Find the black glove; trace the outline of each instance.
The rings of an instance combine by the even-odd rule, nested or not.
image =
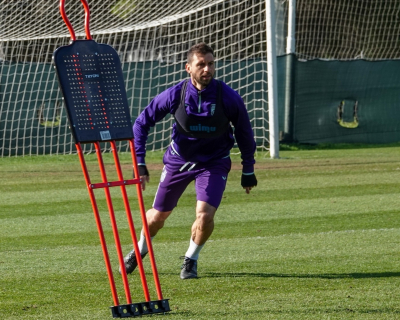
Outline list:
[[[139,173],[140,176],[149,176],[149,172],[146,165],[138,165]]]
[[[146,165],[138,165],[139,176],[145,176],[143,175],[149,176],[149,172]],[[133,170],[133,178],[135,178],[135,173]]]
[[[246,175],[242,174],[241,181],[241,186],[244,188],[249,187],[253,187],[257,186],[257,180],[255,174],[253,173],[254,174]]]

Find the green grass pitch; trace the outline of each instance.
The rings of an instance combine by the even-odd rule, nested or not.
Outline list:
[[[400,319],[400,144],[385,146],[371,146],[319,148],[282,148],[279,159],[271,160],[262,151],[257,154],[256,173],[259,185],[247,196],[240,186],[240,156],[233,156],[233,166],[221,206],[217,213],[214,233],[199,257],[199,279],[183,281],[179,279],[181,260],[189,244],[190,228],[194,218],[195,195],[193,186],[189,186],[174,212],[153,242],[164,299],[169,299],[171,310],[168,314],[150,316],[159,319],[341,319]],[[78,157],[72,155],[0,158],[0,319],[77,319],[112,319],[110,308],[113,303],[94,218]],[[95,190],[111,258],[121,305],[126,303],[103,190]],[[119,187],[111,190],[124,253],[132,249]],[[146,208],[151,206],[161,170],[161,153],[150,153],[147,158],[152,180],[143,194]],[[133,302],[144,302],[144,297],[138,271],[129,276]],[[135,186],[128,186],[128,194],[137,230],[141,228]],[[95,155],[87,155],[87,161],[93,182],[100,182]],[[147,258],[145,264],[152,300],[157,300],[149,263]],[[131,176],[130,155],[122,154],[121,161],[125,174]],[[110,181],[114,174],[112,156],[104,155]]]

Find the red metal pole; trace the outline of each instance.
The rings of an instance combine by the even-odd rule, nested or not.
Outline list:
[[[76,146],[81,165],[87,186],[92,206],[100,239],[102,249],[107,271],[108,276],[111,288],[114,305],[119,305],[119,301],[114,280],[110,261],[107,248],[100,217],[94,193],[91,187],[91,183],[89,175],[83,153],[81,147],[80,143],[76,143]]]
[[[85,30],[86,36],[88,40],[92,40],[92,38],[90,32],[90,11],[89,6],[86,0],[81,0],[82,3],[84,7],[85,13]]]
[[[140,183],[136,185],[141,216],[143,223],[143,228],[145,235],[146,241],[148,248],[151,265],[157,293],[159,301],[163,299],[162,292],[155,260],[154,253],[151,241],[151,238],[147,222],[145,208],[142,194],[141,185]],[[134,141],[132,138],[130,141],[130,146],[135,177],[139,177],[139,172],[137,164],[135,148]]]
[[[71,40],[75,42],[76,38],[75,32],[66,14],[65,9],[65,0],[60,0],[59,6],[61,14],[62,17],[69,30],[71,36]],[[85,13],[85,30],[86,36],[88,40],[92,40],[92,38],[90,32],[90,11],[89,6],[86,0],[81,0],[82,3],[84,7]]]
[[[126,191],[125,184],[120,186],[124,204],[130,230],[132,241],[133,243],[137,261],[143,289],[146,301],[150,301],[150,296],[143,264],[138,245],[137,240],[134,224],[132,217],[131,211],[128,198]],[[120,163],[116,146],[114,141],[110,141],[111,147],[113,153],[114,159],[119,181],[124,181],[123,175]],[[126,270],[124,264],[121,268],[122,271]]]
[[[71,40],[74,41],[76,40],[76,36],[73,28],[72,25],[69,20],[66,14],[65,9],[65,0],[60,0],[60,2],[59,6],[61,15],[69,31],[71,36]]]
[[[124,263],[124,259],[121,247],[115,216],[110,193],[109,187],[105,187],[104,189],[110,217],[114,238],[115,243],[119,262],[119,264],[121,267],[121,273],[126,296],[127,304],[131,304],[131,297],[127,275],[125,270],[122,270],[125,268]],[[101,174],[103,182],[107,182],[107,178],[103,160],[102,158],[100,145],[99,142],[94,142],[95,147],[99,164]]]

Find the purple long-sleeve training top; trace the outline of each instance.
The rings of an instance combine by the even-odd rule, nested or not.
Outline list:
[[[221,81],[222,87],[222,97],[225,114],[235,129],[231,128],[225,133],[218,137],[212,138],[195,138],[189,137],[179,132],[175,123],[173,124],[170,147],[181,157],[184,162],[207,162],[229,156],[231,150],[234,144],[235,138],[241,154],[243,170],[244,174],[254,173],[254,155],[256,148],[253,133],[246,108],[240,95],[234,90]],[[174,114],[179,105],[181,96],[181,89],[184,81],[181,82],[169,88],[156,96],[142,112],[136,120],[133,126],[134,138],[137,159],[139,164],[145,164],[146,148],[146,143],[150,129],[168,114]],[[185,103],[187,114],[207,117],[212,116],[212,109],[211,105],[217,103],[217,83],[214,78],[207,87],[200,91],[189,81],[188,82]]]

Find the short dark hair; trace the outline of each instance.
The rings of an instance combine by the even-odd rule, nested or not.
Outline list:
[[[204,55],[208,53],[210,53],[214,56],[214,52],[212,48],[205,43],[203,42],[202,42],[192,46],[189,50],[187,54],[187,63],[191,63],[194,54],[200,54]]]

